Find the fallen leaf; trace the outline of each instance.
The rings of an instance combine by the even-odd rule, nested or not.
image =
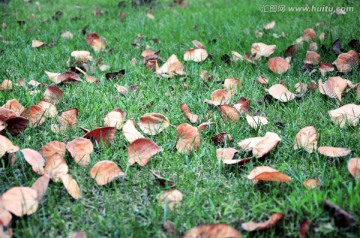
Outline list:
[[[184,67],[182,63],[178,60],[177,56],[173,54],[169,58],[162,67],[158,68],[160,67],[156,66],[156,74],[160,77],[168,77],[166,78],[172,77],[175,75],[183,75],[187,74],[183,71]]]
[[[307,233],[310,227],[311,223],[311,221],[307,218],[305,218],[301,223],[299,229],[299,238],[305,238],[307,237]]]
[[[186,233],[183,237],[184,238],[226,238],[240,238],[242,237],[238,231],[231,227],[225,224],[219,223],[217,224],[207,224],[201,225],[194,227],[188,231]]]
[[[348,73],[352,71],[352,69],[356,68],[357,67],[356,60],[351,54],[347,53],[341,53],[333,63],[337,68],[339,72],[344,73]]]
[[[128,150],[128,159],[129,157],[128,164],[132,166],[135,162],[139,164],[140,166],[144,166],[149,162],[150,158],[158,153],[163,151],[161,147],[160,147],[151,140],[149,139],[141,138],[134,141],[129,145]]]
[[[87,234],[85,232],[81,231],[76,231],[78,232],[71,232],[67,238],[87,238]]]
[[[237,101],[238,102],[234,104],[234,107],[241,115],[247,113],[251,113],[250,103],[251,101],[243,97],[242,97]]]
[[[49,85],[51,86],[48,86],[44,93],[44,100],[53,104],[57,104],[63,96],[63,91],[54,85]]]
[[[141,130],[146,134],[151,135],[155,135],[161,132],[165,129],[170,125],[168,118],[161,114],[157,113],[145,113],[140,119],[138,124]]]
[[[69,83],[73,82],[77,82],[81,81],[81,77],[80,79],[79,75],[72,71],[68,71],[63,73],[62,73],[57,76],[53,81],[56,84]]]
[[[185,103],[181,103],[180,106],[181,111],[182,111],[189,121],[193,123],[196,123],[198,118],[198,115],[194,114],[192,114],[189,108]]]
[[[296,45],[290,45],[285,51],[285,57],[293,57],[295,54],[297,50],[297,49]]]
[[[38,103],[38,106],[40,106],[44,112],[44,115],[45,117],[54,118],[58,113],[56,106],[49,102],[42,100]]]
[[[160,184],[163,187],[170,187],[175,188],[176,186],[176,184],[174,182],[164,178],[154,171],[152,170],[150,170],[151,173]]]
[[[347,123],[351,126],[355,126],[359,123],[360,115],[360,106],[353,104],[347,104],[337,109],[336,109],[328,111],[329,114],[331,119],[335,124],[339,124],[342,129],[346,124]]]
[[[90,163],[91,159],[90,155],[93,151],[94,149],[91,140],[83,138],[77,138],[67,143],[66,146],[67,150],[69,151],[71,155],[74,159],[77,165],[78,164],[83,166],[87,166]]]
[[[196,47],[201,49],[205,49],[205,46],[203,45],[204,44],[196,40],[193,40],[192,42],[195,47],[196,45]]]
[[[40,151],[40,154],[48,160],[54,157],[58,157],[58,156],[62,158],[65,156],[66,148],[65,144],[62,142],[56,141],[52,141],[45,145],[44,145]]]
[[[311,189],[319,188],[321,185],[321,183],[315,179],[308,179],[304,181],[303,184],[306,188]]]
[[[315,65],[319,64],[321,57],[320,55],[313,51],[307,51],[306,57],[305,58],[304,63],[309,64]]]
[[[21,115],[21,114],[25,109],[19,102],[18,100],[14,99],[10,100],[9,100],[1,107],[7,109],[8,109],[16,113],[17,116]]]
[[[177,150],[185,154],[189,154],[191,150],[195,150],[199,147],[200,143],[200,135],[197,128],[190,125],[186,123],[182,123],[184,124],[181,124],[177,127],[178,141],[176,145]]]
[[[3,206],[2,198],[0,197],[0,237],[4,237],[2,236],[1,235],[2,235],[1,230],[2,226],[8,227],[12,219],[12,217],[11,213],[6,210]]]
[[[272,54],[273,54],[276,48],[276,45],[267,45],[263,43],[259,42],[261,43],[253,43],[251,47],[251,53],[252,57],[256,60],[256,59],[260,59],[262,57],[268,57]]]
[[[61,35],[61,38],[66,39],[73,39],[73,34],[69,31],[65,31],[67,32],[63,32]]]
[[[337,226],[348,228],[353,227],[358,223],[354,216],[344,210],[340,207],[334,204],[327,200],[325,200],[324,203],[324,209],[329,212],[331,217],[333,217]]]
[[[218,160],[226,161],[227,160],[233,160],[234,155],[239,152],[239,151],[233,148],[220,148],[216,150],[216,155]]]
[[[43,175],[44,173],[44,169],[45,161],[41,154],[38,152],[34,150],[27,148],[26,149],[22,149],[21,151],[23,154],[24,158],[27,162],[29,164],[32,166],[33,171],[40,175]]]
[[[258,77],[258,82],[263,85],[267,85],[268,84],[268,80],[265,76],[261,75]]]
[[[202,131],[206,129],[207,128],[211,127],[212,125],[216,125],[216,123],[214,122],[204,122],[206,123],[201,123],[198,127],[199,131]]]
[[[123,68],[122,70],[115,72],[106,73],[105,75],[106,79],[117,79],[119,80],[123,78],[126,72],[125,68],[124,70]]]
[[[48,159],[45,165],[45,174],[47,174],[50,178],[56,182],[58,182],[60,181],[62,176],[68,173],[68,166],[66,163],[66,162],[62,156],[58,153]]]
[[[180,206],[183,198],[183,194],[178,190],[174,189],[172,190],[164,191],[158,198],[158,202],[161,203],[161,204],[164,209],[168,206],[170,210],[172,210],[176,207]]]
[[[108,113],[104,119],[104,126],[109,127],[114,127],[119,130],[121,129],[125,120],[126,114],[119,108],[115,108],[115,109]]]
[[[17,116],[17,114],[13,111],[9,109],[3,108],[5,107],[0,107],[0,120],[4,121],[8,119],[8,118],[12,118]]]
[[[208,104],[216,106],[220,105],[227,104],[231,101],[231,91],[224,89],[218,89],[211,93],[210,100],[207,99],[204,101]]]
[[[5,120],[6,125],[6,130],[13,136],[15,136],[21,133],[27,126],[29,122],[29,120],[25,118],[20,116],[21,117],[12,117],[8,119]]]
[[[281,84],[277,84],[270,87],[268,91],[271,96],[276,99],[282,102],[287,102],[292,100],[295,98],[295,94],[289,91],[286,87]]]
[[[316,31],[315,33],[314,29],[310,28],[308,28],[304,30],[303,37],[304,41],[305,41],[309,42],[317,40],[316,39]]]
[[[273,213],[269,219],[268,221],[257,223],[250,221],[252,222],[242,223],[241,225],[242,229],[248,231],[256,231],[254,230],[260,231],[264,230],[273,226],[281,220],[285,215],[281,213]]]
[[[66,110],[61,113],[61,116],[58,116],[58,120],[61,126],[60,127],[60,131],[64,131],[69,127],[73,129],[76,127],[76,123],[78,114],[78,109],[76,108],[72,108],[67,110]]]
[[[244,57],[242,55],[235,51],[231,51],[232,56],[232,60],[236,62],[237,61],[243,61],[244,59]]]
[[[351,152],[351,150],[344,148],[334,147],[326,146],[322,146],[318,148],[318,153],[319,153],[326,156],[331,157],[343,157],[349,155]]]
[[[277,144],[281,141],[281,139],[276,133],[272,132],[266,132],[265,136],[263,137],[255,137],[246,139],[238,143],[238,146],[245,150],[252,150],[253,155],[257,158],[259,158],[263,156],[268,153],[275,148]]]
[[[7,153],[14,153],[18,151],[19,149],[19,147],[14,145],[13,144],[9,139],[4,136],[0,135],[0,158],[6,154]]]
[[[12,90],[12,81],[8,80],[9,79],[4,79],[6,80],[3,80],[0,86],[0,91],[7,91]]]
[[[134,121],[132,119],[128,119],[130,120],[127,120],[122,129],[123,131],[123,133],[127,140],[131,143],[136,140],[140,138],[144,138],[144,136],[136,129]]]
[[[268,60],[268,66],[271,71],[277,74],[282,74],[287,72],[290,68],[290,64],[284,59],[280,57],[276,57]]]
[[[258,116],[252,116],[248,114],[246,114],[246,118],[247,122],[250,126],[251,127],[255,129],[261,128],[262,125],[264,125],[268,124],[268,121],[266,117]]]
[[[350,173],[355,179],[360,179],[360,158],[352,158],[348,161],[348,165],[347,166]]]
[[[240,80],[236,78],[228,78],[226,79],[225,80],[223,86],[226,90],[229,90],[232,94],[236,94],[242,86],[242,84]]]
[[[32,44],[31,47],[34,48],[38,48],[46,45],[46,43],[36,40],[32,40]]]
[[[50,182],[50,177],[48,175],[44,174],[35,181],[31,188],[35,190],[37,193],[37,200],[40,202],[43,198],[45,195],[48,188],[49,180]]]
[[[236,108],[225,104],[221,105],[219,105],[219,108],[222,119],[225,121],[229,120],[229,121],[233,122],[237,122],[239,120],[240,116],[240,115]]]
[[[115,179],[116,177],[120,177],[124,175],[123,171],[113,162],[111,161],[106,160],[98,162],[94,165],[90,171],[90,177],[96,180],[97,184],[100,186],[102,186],[109,183]]]
[[[98,52],[105,49],[106,46],[104,41],[102,40],[98,34],[94,33],[91,33],[86,36],[86,43],[90,46],[97,52]]]
[[[308,89],[307,88],[307,84],[300,82],[299,82],[294,85],[295,89],[295,93],[299,94],[303,95],[302,94],[306,93]]]
[[[76,61],[81,63],[85,63],[89,61],[92,61],[93,59],[93,57],[92,57],[90,52],[88,51],[72,51],[71,54],[71,56],[75,58]]]
[[[8,211],[19,217],[23,216],[24,215],[30,215],[36,212],[37,209],[39,204],[37,198],[37,193],[34,189],[27,187],[12,187],[4,193],[3,192],[2,197],[3,207]]]
[[[318,148],[317,147],[318,134],[314,126],[308,126],[303,128],[296,134],[294,145],[294,150],[296,150],[300,148],[304,148],[307,152],[311,153]]]
[[[34,105],[27,108],[22,112],[21,116],[29,120],[29,121],[34,128],[42,124],[45,120],[44,113],[45,113],[43,109],[39,106],[38,105]]]
[[[99,143],[104,142],[105,145],[108,146],[110,142],[111,143],[114,138],[115,132],[116,132],[116,128],[114,127],[100,127],[102,128],[97,128],[85,134],[83,137],[89,139],[93,138]]]
[[[348,85],[348,82],[344,79],[338,76],[336,77],[330,77],[326,82],[325,80],[324,84],[320,78],[318,82],[319,86],[319,89],[320,93],[328,96],[332,98],[337,98],[338,101],[341,102],[341,95],[342,93]]]
[[[225,145],[225,144],[230,142],[234,140],[233,139],[231,135],[225,132],[221,132],[223,133],[220,133],[212,137],[211,139],[214,144],[214,145],[218,146],[219,145]]]
[[[208,56],[207,50],[199,48],[201,49],[190,49],[185,51],[183,59],[185,60],[183,61],[189,61],[200,62],[205,61]]]
[[[67,174],[66,174],[61,177],[61,179],[63,184],[70,195],[75,199],[79,199],[81,196],[81,192],[77,182],[73,179],[71,175]]]
[[[257,183],[259,181],[266,181],[285,182],[290,182],[291,180],[292,179],[288,176],[268,166],[259,166],[252,170],[250,173],[247,177],[248,179],[253,180],[254,183]]]

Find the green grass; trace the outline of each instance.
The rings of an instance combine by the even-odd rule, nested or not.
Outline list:
[[[103,1],[96,3],[85,1],[41,1],[41,12],[34,4],[17,0],[1,5],[0,23],[6,23],[7,27],[0,29],[1,39],[4,43],[0,43],[0,80],[9,79],[16,82],[21,78],[28,82],[33,79],[45,84],[51,84],[44,71],[63,72],[67,70],[66,62],[73,50],[89,50],[95,59],[102,58],[102,64],[110,65],[108,72],[126,69],[125,78],[116,82],[105,79],[105,73],[98,70],[92,75],[101,81],[97,84],[82,83],[62,85],[64,96],[56,108],[60,111],[76,107],[79,111],[77,127],[62,134],[51,133],[50,126],[56,120],[48,120],[38,128],[27,127],[19,136],[8,138],[21,148],[30,148],[37,150],[50,141],[57,140],[65,142],[84,135],[80,127],[93,128],[102,126],[105,115],[117,106],[137,122],[143,114],[151,112],[161,113],[168,117],[172,126],[156,136],[146,136],[163,148],[163,152],[153,157],[145,167],[133,166],[128,169],[127,178],[117,180],[101,188],[89,176],[90,168],[100,160],[112,160],[126,170],[128,142],[120,131],[116,133],[114,141],[109,147],[101,146],[96,147],[89,167],[80,167],[66,154],[70,174],[76,179],[82,191],[82,198],[76,201],[69,196],[61,183],[51,183],[44,200],[35,214],[14,221],[14,237],[65,237],[71,232],[83,230],[91,237],[162,237],[162,223],[167,220],[174,222],[175,228],[182,233],[199,224],[214,223],[226,223],[239,230],[244,237],[297,237],[300,223],[307,216],[312,222],[308,237],[357,237],[359,228],[348,229],[336,227],[333,219],[322,207],[323,200],[328,199],[351,213],[360,221],[360,184],[347,171],[347,159],[360,156],[360,126],[340,128],[332,123],[326,111],[339,107],[335,101],[318,93],[307,92],[303,98],[286,103],[274,101],[268,105],[255,103],[266,95],[262,85],[253,82],[262,74],[268,78],[270,86],[284,80],[286,87],[293,91],[295,82],[309,83],[311,79],[317,81],[321,76],[318,72],[310,76],[300,71],[306,52],[306,44],[291,61],[291,70],[285,75],[276,75],[267,68],[267,59],[261,59],[255,67],[245,62],[226,64],[219,59],[234,50],[242,54],[250,52],[251,44],[257,42],[278,45],[273,56],[282,56],[285,49],[301,36],[305,28],[313,26],[317,33],[332,31],[333,39],[341,38],[344,48],[348,49],[347,42],[360,36],[358,28],[360,4],[356,1],[347,1],[348,5],[334,1],[300,1],[286,6],[302,6],[308,5],[339,7],[352,6],[354,11],[332,19],[329,13],[261,13],[260,9],[267,1],[216,0],[209,8],[206,1],[190,1],[187,8],[169,8],[170,1],[161,1],[151,7],[156,20],[146,18],[147,7],[133,8],[128,4],[122,7],[117,6],[118,1]],[[242,96],[251,100],[251,106],[254,112],[259,110],[268,117],[270,123],[260,131],[251,130],[243,117],[236,123],[222,122],[218,109],[205,104],[212,91],[222,88],[222,80],[235,76],[242,81],[243,87],[232,103]],[[221,146],[214,146],[210,137],[225,131],[235,139],[226,146],[238,148],[236,143],[246,138],[264,135],[266,131],[276,132],[282,139],[276,149],[261,159],[253,161],[239,168],[225,166],[218,163],[215,152]],[[216,126],[201,133],[201,147],[187,156],[176,152],[176,126],[187,121],[179,107],[184,101],[203,123],[211,110]],[[330,159],[317,153],[309,154],[303,150],[294,151],[293,142],[297,131],[312,124],[320,134],[318,144],[350,148],[353,152],[346,158]],[[147,44],[154,50],[161,50],[160,55],[165,60],[172,54],[176,54],[188,73],[188,77],[159,78],[143,66],[141,54]],[[13,186],[31,186],[38,177],[19,153],[15,167],[0,166],[0,195]],[[177,211],[163,210],[156,197],[165,189],[158,186],[149,169],[159,171],[161,175],[174,181],[184,197],[181,207]],[[264,182],[254,186],[245,176],[254,168],[261,165],[271,166],[292,177],[291,183]],[[44,87],[38,95],[31,95],[23,87],[14,87],[13,91],[0,91],[0,106],[14,97],[26,107],[36,104],[43,98]],[[266,220],[274,212],[282,212],[286,216],[276,226],[263,232],[249,233],[241,230],[241,222]],[[205,44],[207,50],[215,58],[201,63],[183,62],[183,52],[192,47],[191,41],[196,39]],[[95,32],[106,39],[107,51],[96,53],[87,44],[81,30],[84,26],[88,32]],[[140,85],[137,91],[125,97],[117,94],[114,83],[122,85]],[[317,178],[322,184],[322,189],[308,190],[301,184],[307,178]],[[259,39],[254,33],[273,19],[277,26]],[[203,69],[221,80],[210,82],[208,87],[204,86],[199,75]],[[360,99],[353,90],[343,96],[343,104],[351,103],[360,104]],[[55,44],[50,48],[30,48],[33,39]],[[140,32],[145,36],[140,49],[135,49],[131,44]],[[320,52],[324,62],[333,62],[337,57],[330,52]],[[359,83],[359,69],[343,77]],[[60,33],[70,31],[75,35],[72,40],[61,39]],[[96,8],[104,9],[104,15],[95,18],[92,12]],[[51,18],[59,9],[63,14],[57,22]],[[120,21],[116,15],[122,10],[126,13],[125,21]],[[327,37],[324,42],[316,41],[331,49],[331,41]],[[275,39],[272,34],[286,33],[286,38]],[[314,27],[320,21],[326,21],[326,27]],[[275,125],[280,121],[286,125],[282,130]],[[138,110],[151,101],[155,103],[142,110]],[[25,24],[20,26],[16,20],[26,20]],[[134,66],[130,63],[134,57],[138,63]],[[239,158],[250,155],[241,151]],[[151,38],[159,38],[160,43],[154,43]],[[185,82],[189,89],[182,89]],[[33,20],[27,17],[33,13]]]

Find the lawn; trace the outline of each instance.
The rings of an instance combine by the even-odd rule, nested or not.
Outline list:
[[[243,237],[298,237],[300,224],[307,217],[311,222],[307,237],[356,237],[360,234],[359,225],[340,224],[338,217],[323,207],[325,199],[337,205],[360,222],[360,180],[356,180],[348,171],[348,160],[360,157],[360,127],[347,124],[343,127],[331,121],[328,111],[341,107],[336,99],[311,90],[288,102],[282,102],[269,96],[265,89],[282,82],[291,92],[295,92],[295,84],[299,82],[309,85],[311,80],[324,82],[330,77],[340,76],[354,83],[360,83],[359,68],[343,75],[335,69],[324,76],[318,70],[312,73],[301,71],[309,43],[304,42],[291,59],[289,71],[283,74],[273,73],[268,66],[268,59],[277,56],[284,57],[285,50],[301,36],[306,28],[313,28],[317,34],[316,41],[322,62],[332,63],[337,57],[331,46],[336,39],[341,39],[343,52],[353,49],[347,44],[353,39],[359,40],[360,4],[357,0],[343,1],[278,1],[274,4],[263,1],[209,0],[189,0],[185,7],[167,0],[144,6],[134,6],[128,1],[13,1],[0,1],[0,83],[7,78],[13,82],[13,89],[0,91],[0,106],[15,98],[26,108],[43,101],[46,86],[34,87],[27,84],[33,79],[44,85],[54,84],[44,71],[62,73],[75,65],[71,52],[78,50],[88,50],[94,59],[89,65],[88,74],[100,80],[90,84],[81,73],[82,82],[58,84],[64,95],[55,106],[59,113],[72,108],[78,108],[77,125],[60,133],[53,132],[50,125],[58,123],[57,117],[47,118],[44,123],[36,127],[29,125],[18,135],[12,136],[4,130],[4,135],[21,149],[29,148],[38,151],[51,141],[69,142],[86,134],[81,128],[93,129],[104,126],[104,117],[115,108],[119,108],[136,123],[146,113],[160,113],[168,118],[170,125],[160,133],[153,135],[142,134],[162,148],[145,166],[128,165],[128,148],[130,144],[121,130],[117,130],[111,144],[95,143],[89,166],[78,166],[67,151],[64,157],[71,173],[82,191],[79,200],[71,197],[61,182],[50,181],[49,187],[36,212],[30,215],[12,219],[10,225],[15,237],[68,237],[72,232],[83,231],[90,237],[169,237],[176,236],[164,230],[164,222],[171,221],[179,236],[199,224],[225,223],[239,231]],[[250,128],[243,113],[237,121],[223,120],[219,108],[205,103],[213,91],[223,88],[224,79],[236,77],[243,85],[231,98],[228,104],[232,106],[242,97],[249,99],[252,113],[267,117],[269,123],[258,129]],[[15,166],[10,166],[6,155],[0,159],[0,195],[12,187],[23,186],[31,187],[40,176],[35,173],[19,150]],[[314,126],[318,133],[318,146],[330,146],[351,149],[350,155],[332,158],[316,152],[309,153],[304,149],[294,150],[295,135],[305,126]],[[184,66],[185,75],[166,78],[145,67],[141,53],[148,47],[159,52],[159,67],[174,53]],[[215,123],[200,132],[200,146],[187,154],[178,151],[176,147],[178,139],[177,127],[184,122],[195,127],[208,120]],[[264,136],[267,132],[275,132],[281,139],[277,146],[267,154],[259,158],[239,147],[238,142],[251,137]],[[115,162],[126,174],[101,187],[90,176],[90,170],[98,161],[109,160]],[[160,185],[150,171],[155,171],[163,177],[174,182],[183,196],[181,203],[173,210],[157,201],[161,193],[174,188]],[[256,41],[277,46],[272,56],[259,58],[254,65],[245,60],[233,61],[231,52],[235,51],[244,56]],[[257,166],[269,166],[291,177],[291,182],[261,181],[255,185],[247,176]],[[236,159],[252,157],[250,161],[241,165],[226,165],[217,159],[216,149],[230,147],[237,149]],[[273,226],[261,231],[248,232],[241,228],[243,223],[265,221],[275,212],[284,214],[283,218]],[[183,61],[184,52],[193,47],[193,39],[203,43],[209,56],[204,62]],[[353,7],[344,15],[335,15],[325,11],[309,12],[288,10],[294,6]],[[88,33],[96,33],[104,39],[105,49],[98,52],[86,43]],[[347,88],[342,95],[342,104],[360,104],[360,96],[356,89]],[[191,123],[180,110],[180,103],[186,103],[193,114],[198,114],[197,123]],[[211,138],[223,131],[234,138],[216,146]],[[307,189],[302,183],[309,178],[320,182],[321,188]],[[106,73],[125,69],[125,75],[107,80]],[[137,85],[124,96],[115,89],[116,84],[126,87]],[[270,12],[270,5],[285,6],[285,11]],[[32,40],[37,40],[48,44],[38,48],[32,48]],[[69,30],[73,35],[73,39],[63,39],[60,34]],[[257,81],[261,74],[269,80],[265,87]],[[265,31],[262,27],[273,21],[277,22],[274,28]],[[199,75],[205,70],[213,77],[203,80]],[[102,72],[96,64],[97,61],[110,67]],[[24,79],[26,87],[14,85]],[[322,41],[319,36],[322,31],[326,35]]]

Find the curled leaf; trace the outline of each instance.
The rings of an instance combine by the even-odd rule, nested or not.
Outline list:
[[[240,116],[240,115],[236,108],[225,104],[221,105],[219,105],[219,108],[222,119],[225,121],[229,120],[229,121],[233,122],[237,122],[239,120]]]
[[[320,93],[328,96],[332,98],[337,98],[340,103],[341,101],[341,95],[342,93],[348,85],[348,82],[344,79],[340,77],[336,76],[338,77],[330,77],[324,84],[320,78],[318,82],[319,84],[319,89]]]
[[[44,100],[53,104],[57,104],[60,100],[62,98],[63,94],[62,90],[55,86],[55,85],[52,85],[48,86],[44,93]]]
[[[91,33],[86,36],[86,43],[90,46],[97,52],[98,52],[105,49],[106,46],[104,41],[102,40],[98,34],[94,33]]]
[[[239,151],[233,148],[220,148],[216,150],[216,155],[218,160],[226,161],[233,160],[234,155],[239,152]]]
[[[351,104],[348,104],[336,109],[328,111],[329,114],[331,119],[335,124],[339,124],[342,129],[346,124],[347,123],[351,126],[355,126],[359,123],[360,115],[360,107],[359,105]]]
[[[151,140],[149,139],[141,138],[132,142],[128,148],[128,158],[129,156],[128,164],[132,166],[135,162],[137,163],[141,166],[145,166],[149,161],[151,157],[158,153],[163,151],[161,147],[160,147]]]
[[[184,67],[182,63],[178,60],[177,56],[173,54],[169,58],[162,67],[158,68],[160,67],[156,66],[156,74],[161,77],[168,77],[166,78],[172,77],[175,75],[183,75],[187,74],[183,71]]]
[[[310,28],[306,28],[308,29],[305,29],[303,33],[303,37],[304,41],[308,41],[307,42],[311,41],[315,41],[316,39],[316,31],[315,33],[314,29]]]
[[[67,165],[65,160],[58,154],[57,154],[48,159],[48,160],[45,165],[45,174],[49,176],[50,178],[56,182],[60,181],[62,176],[68,173],[68,165]]]
[[[262,57],[269,57],[275,51],[276,47],[276,45],[267,45],[263,43],[259,42],[261,43],[253,43],[251,47],[251,54],[254,59],[259,59]]]
[[[5,81],[4,79],[0,85],[0,91],[7,91],[12,90],[12,81],[11,81],[7,79],[5,79]]]
[[[73,179],[71,175],[67,174],[66,174],[61,177],[61,179],[63,184],[70,195],[75,199],[79,199],[81,196],[81,192],[77,182]]]
[[[220,105],[227,104],[230,102],[231,98],[231,91],[224,89],[218,89],[211,93],[210,100],[206,99],[205,102],[211,105],[215,105],[216,106]]]
[[[304,148],[307,152],[312,153],[317,147],[318,134],[314,126],[308,126],[303,128],[296,134],[294,145],[294,150],[296,150],[300,148]]]
[[[89,51],[73,51],[72,53],[71,51],[71,56],[74,57],[77,62],[83,62],[92,61],[93,59]]]
[[[93,138],[94,139],[99,143],[104,142],[104,143],[106,146],[110,144],[114,138],[115,132],[116,132],[116,128],[112,127],[100,127],[102,128],[97,128],[91,131],[86,133],[83,137],[89,139]]]
[[[195,150],[199,147],[200,143],[200,135],[197,128],[190,125],[186,123],[182,123],[184,124],[180,124],[177,128],[178,138],[178,143],[177,141],[176,147],[178,151],[189,155],[190,151]]]
[[[352,176],[356,179],[360,179],[360,158],[351,158],[348,162],[348,166],[347,164],[348,170]]]
[[[40,175],[43,175],[44,173],[44,169],[45,161],[41,154],[38,152],[34,150],[27,148],[26,149],[22,149],[21,151],[23,154],[24,158],[32,167],[33,171]]]
[[[151,135],[155,135],[159,133],[169,126],[170,124],[168,118],[161,114],[157,113],[147,113],[141,117],[139,122],[138,124],[141,130],[146,134]]]
[[[90,171],[90,174],[91,178],[95,179],[98,185],[101,186],[109,183],[115,179],[116,177],[120,177],[124,175],[123,171],[113,162],[111,161],[106,160],[96,163]]]
[[[34,128],[42,124],[45,120],[44,113],[45,113],[41,106],[35,105],[34,105],[27,108],[22,112],[21,116],[29,120],[29,121],[32,125]]]
[[[132,119],[128,119],[130,120],[127,120],[122,129],[123,131],[123,133],[127,140],[131,143],[136,140],[140,138],[144,138],[144,136],[136,129],[134,121]]]
[[[291,92],[285,87],[281,84],[276,84],[269,88],[269,94],[274,98],[282,102],[287,102],[292,100],[295,98],[295,94],[294,94]]]
[[[35,190],[37,193],[37,200],[40,202],[43,198],[45,195],[48,188],[49,180],[50,182],[50,177],[48,175],[44,174],[35,181],[31,188]]]
[[[267,132],[264,137],[255,137],[246,139],[238,143],[238,146],[245,150],[252,150],[253,155],[257,158],[259,158],[270,152],[270,151],[274,149],[281,139],[276,133],[272,132]]]
[[[9,100],[1,107],[7,109],[8,109],[16,113],[17,116],[21,115],[21,114],[25,109],[18,100],[14,99],[10,100]]]
[[[193,114],[192,114],[188,106],[184,103],[180,104],[180,106],[181,111],[185,114],[184,115],[189,119],[190,122],[195,123],[197,122],[198,116],[199,115]]]
[[[313,51],[308,51],[305,58],[304,63],[309,64],[315,65],[319,64],[321,57],[320,55]]]
[[[216,135],[211,138],[212,141],[216,146],[221,145],[225,145],[225,144],[230,142],[234,140],[233,139],[231,135],[225,132],[222,132]]]
[[[271,215],[271,216],[268,221],[257,223],[251,221],[251,222],[242,223],[241,225],[242,229],[246,230],[247,231],[256,231],[254,230],[260,231],[264,230],[273,226],[278,222],[284,217],[284,214],[280,213],[275,213]]]
[[[318,153],[319,153],[326,156],[331,157],[343,157],[349,155],[351,152],[351,150],[344,148],[335,147],[327,146],[322,146],[318,148]]]
[[[240,80],[236,78],[227,78],[226,80],[225,78],[224,85],[223,83],[224,88],[230,91],[231,91],[232,94],[236,94],[238,91],[242,86],[242,84]]]
[[[261,128],[262,125],[264,125],[268,124],[268,121],[266,117],[258,116],[252,116],[248,114],[247,113],[246,118],[247,122],[250,126],[251,127],[255,129]]]
[[[62,142],[57,141],[53,141],[43,146],[40,152],[42,156],[49,160],[50,159],[54,157],[59,157],[63,158],[65,156],[66,148],[65,144]]]
[[[104,126],[109,127],[114,127],[119,130],[121,129],[125,120],[126,114],[119,108],[115,108],[115,109],[108,113],[104,119]]]
[[[207,50],[199,48],[201,49],[190,49],[185,51],[183,59],[186,61],[190,61],[199,62],[206,60],[206,59],[208,56]]]

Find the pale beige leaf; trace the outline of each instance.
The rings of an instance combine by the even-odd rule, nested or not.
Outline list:
[[[235,154],[239,152],[239,151],[233,148],[220,148],[216,150],[216,155],[218,160],[232,160]]]
[[[273,21],[267,24],[262,28],[265,30],[269,30],[275,27],[276,23],[277,22]]]
[[[231,227],[225,224],[219,223],[217,224],[207,224],[201,225],[194,227],[188,231],[186,233],[183,237],[184,238],[240,238],[242,237],[238,231]]]
[[[251,127],[255,129],[261,128],[263,124],[264,125],[268,124],[268,121],[266,117],[258,116],[252,116],[248,114],[247,113],[246,118],[247,122],[250,126]]]
[[[161,203],[162,207],[165,209],[167,206],[172,210],[177,207],[180,206],[183,198],[183,194],[178,190],[174,189],[172,190],[164,191],[158,198],[158,202]]]
[[[306,188],[310,189],[314,189],[319,187],[321,186],[320,182],[315,179],[308,179],[304,181],[303,184]]]
[[[303,128],[296,134],[294,145],[294,150],[301,148],[305,149],[307,152],[311,153],[318,148],[317,147],[318,134],[314,126],[308,126]]]
[[[224,89],[218,89],[211,93],[210,100],[206,99],[205,102],[211,105],[212,105],[216,106],[230,103],[231,99],[231,91]]]
[[[145,113],[140,119],[138,124],[141,130],[146,134],[151,135],[155,135],[159,133],[165,129],[170,125],[168,118],[163,115],[159,113]]]
[[[91,178],[95,179],[98,185],[101,186],[109,183],[117,177],[120,177],[124,175],[123,171],[113,162],[112,161],[104,160],[106,161],[101,161],[95,164],[91,170],[90,169],[90,174]]]
[[[24,158],[32,167],[33,171],[40,175],[43,175],[44,173],[45,160],[44,159],[40,153],[34,150],[27,148],[26,149],[22,149],[21,151],[23,154]]]
[[[260,43],[253,43],[251,47],[251,53],[252,57],[256,60],[256,59],[260,59],[262,57],[269,57],[275,51],[276,47],[276,45],[267,45],[263,43],[259,42]]]
[[[38,103],[38,106],[40,106],[44,112],[44,116],[47,117],[54,118],[58,113],[56,106],[49,102],[42,100]]]
[[[238,143],[238,146],[245,150],[252,150],[253,155],[257,158],[259,158],[263,156],[268,153],[275,148],[277,144],[281,141],[281,139],[276,133],[272,132],[267,132],[264,137],[259,137],[249,138],[242,141]]]
[[[79,199],[81,196],[81,192],[79,187],[78,184],[75,179],[73,179],[71,175],[67,174],[66,174],[61,177],[61,179],[63,184],[70,195],[75,199]]]
[[[226,79],[225,80],[223,86],[226,90],[229,90],[232,94],[236,94],[242,86],[242,84],[240,80],[236,78],[228,78]]]
[[[188,106],[184,103],[180,104],[180,106],[181,110],[190,122],[195,123],[197,122],[198,116],[199,115],[193,114],[192,114]]]
[[[91,140],[84,138],[77,138],[67,143],[66,147],[77,164],[84,166],[86,166],[90,163],[91,159],[90,154],[93,152],[94,148],[92,143]]]
[[[56,182],[58,182],[60,181],[62,176],[68,173],[68,165],[67,165],[65,160],[58,154],[57,154],[48,159],[48,160],[45,165],[45,174],[47,174],[50,178]]]
[[[331,119],[335,124],[339,124],[342,129],[346,124],[347,123],[351,126],[355,126],[359,123],[360,115],[360,107],[359,105],[351,104],[348,104],[336,109],[328,111],[329,114]]]
[[[270,87],[268,91],[271,96],[276,99],[282,102],[287,102],[292,100],[295,98],[295,94],[291,92],[285,87],[281,84],[277,84]]]
[[[115,109],[108,113],[104,119],[104,126],[109,127],[114,127],[119,130],[121,129],[125,120],[126,114],[119,108],[115,108]]]
[[[136,129],[134,121],[132,119],[128,119],[130,120],[127,120],[122,129],[123,131],[123,133],[126,139],[131,143],[136,140],[140,138],[144,138],[144,136]]]
[[[349,155],[351,152],[351,150],[344,148],[336,147],[326,146],[322,146],[318,148],[318,153],[319,153],[326,156],[331,157],[343,157]]]
[[[11,81],[7,79],[5,79],[5,81],[4,79],[0,85],[0,91],[5,91],[12,90],[13,86],[12,88],[12,81]]]
[[[268,60],[268,66],[271,71],[278,74],[282,74],[286,72],[290,69],[290,64],[284,59],[280,57],[276,57]]]
[[[271,215],[271,216],[268,221],[257,223],[251,221],[251,222],[242,223],[241,225],[242,229],[246,230],[247,231],[256,231],[254,230],[260,231],[264,230],[273,226],[285,216],[284,214],[280,213],[275,213]]]
[[[83,62],[92,61],[93,59],[93,58],[90,53],[89,51],[73,51],[72,53],[71,51],[71,56],[75,58],[75,60],[79,62]]]
[[[348,162],[348,170],[352,176],[356,179],[360,179],[360,158],[351,158]]]
[[[30,215],[36,212],[37,209],[39,204],[37,198],[37,193],[34,189],[27,187],[12,187],[4,193],[3,192],[2,197],[3,207],[7,210],[19,217],[23,216],[24,215]]]
[[[204,61],[208,56],[207,50],[199,48],[201,49],[190,49],[185,51],[183,59],[186,61],[190,61],[199,62]]]
[[[38,178],[34,183],[31,188],[34,189],[37,193],[37,200],[40,202],[43,198],[45,195],[48,188],[49,180],[50,182],[50,177],[48,175],[44,174],[44,175]]]

